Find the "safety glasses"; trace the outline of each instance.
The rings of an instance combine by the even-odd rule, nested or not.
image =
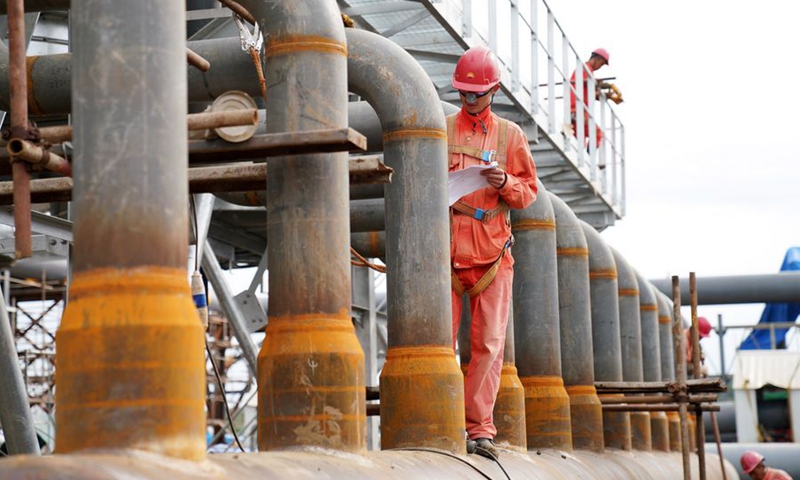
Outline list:
[[[469,92],[461,90],[460,90],[458,91],[460,95],[466,97],[470,96],[474,96],[475,99],[480,98],[492,92],[489,90],[482,92]]]

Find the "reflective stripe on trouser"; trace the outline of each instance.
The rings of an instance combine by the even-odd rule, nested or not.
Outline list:
[[[465,381],[465,399],[466,429],[470,438],[495,438],[496,432],[492,414],[500,382],[503,359],[505,338],[513,280],[513,268],[510,255],[506,254],[492,283],[478,295],[470,299],[471,323],[471,356]],[[471,288],[492,265],[487,265],[466,269],[456,269],[456,274],[466,289]],[[460,323],[462,306],[461,299],[451,291],[453,318],[453,338],[454,350]]]

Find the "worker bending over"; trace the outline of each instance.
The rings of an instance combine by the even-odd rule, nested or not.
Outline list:
[[[782,470],[765,467],[763,455],[755,451],[746,451],[742,456],[740,460],[742,470],[754,480],[792,480],[792,477],[786,472]]]
[[[485,176],[488,186],[465,196],[451,206],[451,244],[453,339],[454,350],[461,319],[461,296],[468,293],[472,320],[470,336],[471,356],[465,381],[465,402],[468,451],[496,457],[498,452],[493,443],[496,432],[492,414],[499,387],[513,278],[513,258],[510,251],[513,240],[510,227],[509,208],[523,209],[536,199],[536,172],[526,136],[517,125],[492,113],[491,106],[500,81],[500,67],[493,53],[487,47],[475,47],[468,50],[458,61],[452,81],[453,87],[458,90],[462,107],[458,113],[447,117],[449,164],[450,172],[477,165],[489,166],[480,173]]]

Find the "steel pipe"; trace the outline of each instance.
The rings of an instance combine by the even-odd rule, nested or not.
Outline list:
[[[8,62],[4,62],[8,67],[8,75],[10,103],[10,128],[12,138],[29,138],[28,103],[27,95],[28,89],[27,75],[25,66],[26,54],[25,14],[22,0],[11,0],[6,3],[8,7],[7,21],[9,45]],[[31,224],[30,177],[29,166],[25,163],[17,161],[12,157],[12,173],[14,185],[15,259],[31,257]]]
[[[800,272],[783,272],[773,274],[706,277],[697,277],[697,301],[699,305],[724,304],[767,303],[800,302]],[[667,295],[672,295],[669,280],[657,279],[651,281],[655,287]],[[681,302],[686,304],[690,303],[689,281],[684,277],[681,281]]]
[[[612,249],[618,273],[619,308],[620,316],[620,330],[623,365],[623,380],[627,382],[643,382],[642,341],[639,294],[640,290],[635,272],[621,255],[616,250]],[[631,412],[632,448],[639,450],[648,451],[652,450],[652,437],[650,415],[646,412]]]
[[[561,359],[564,383],[570,399],[570,415],[574,448],[602,452],[604,448],[601,405],[594,386],[593,354],[589,273],[589,252],[586,239],[577,217],[565,202],[551,193],[551,201],[555,215],[556,225],[559,312],[560,326]]]
[[[7,150],[12,156],[25,161],[36,166],[64,176],[72,176],[72,168],[70,162],[64,158],[48,151],[40,146],[28,141],[16,138],[10,140],[7,146]]]
[[[589,252],[589,268],[592,328],[592,338],[594,349],[594,371],[596,381],[620,382],[623,378],[620,329],[619,300],[617,270],[613,254],[594,228],[581,221]],[[627,450],[631,450],[631,426],[629,412],[603,412],[603,422],[604,442],[606,447]]]
[[[28,393],[19,364],[19,359],[15,345],[15,337],[12,331],[4,296],[0,293],[0,424],[3,430],[9,455],[25,454],[39,455],[40,451],[36,431],[28,398]]]
[[[134,448],[195,460],[205,456],[205,387],[203,336],[186,277],[187,229],[175,225],[188,225],[186,158],[186,134],[185,12],[183,3],[155,1],[121,2],[110,0],[73,0],[71,10],[75,97],[74,239],[73,274],[69,289],[70,301],[65,310],[57,336],[58,406],[56,413],[56,442],[62,454],[95,448]]]
[[[364,357],[349,316],[351,293],[351,274],[349,248],[348,164],[347,153],[313,153],[270,158],[267,167],[268,256],[270,260],[268,324],[259,359],[258,445],[262,451],[301,446],[316,446],[361,453],[366,447],[366,418]],[[347,64],[348,50],[338,7],[334,0],[304,0],[277,3],[264,0],[247,0],[239,2],[258,22],[264,35],[265,77],[268,90],[265,107],[271,117],[266,126],[268,134],[347,128]],[[190,45],[196,52],[218,67],[215,58]],[[239,91],[248,79],[233,77]],[[255,78],[255,69],[251,63],[249,78]]]
[[[493,412],[494,423],[497,429],[495,440],[499,445],[522,452],[527,452],[527,437],[525,407],[525,398],[524,387],[519,377],[515,362],[515,336],[513,316],[513,301],[510,307],[505,340],[503,359],[499,389]]]
[[[672,321],[671,302],[664,294],[653,287],[656,294],[658,305],[658,320],[661,362],[661,376],[664,381],[675,381],[675,371],[674,350],[672,334]],[[680,420],[678,412],[667,412],[668,426],[669,433],[670,451],[677,452],[681,450],[681,431]]]
[[[211,64],[205,59],[187,47],[186,50],[187,62],[194,67],[203,72],[207,72],[211,68]]]
[[[538,193],[536,202],[524,209],[511,211],[512,232],[515,238],[514,257],[513,308],[514,312],[516,363],[525,392],[525,405],[528,448],[556,448],[564,450],[572,450],[572,437],[568,396],[562,378],[562,361],[560,337],[555,215],[550,196],[541,182],[537,180]]]
[[[449,261],[449,221],[445,185],[447,173],[446,128],[440,101],[424,70],[406,51],[386,38],[364,31],[347,29],[348,49],[348,78],[350,90],[366,99],[377,113],[382,125],[385,163],[394,170],[394,181],[385,187],[388,309],[388,353],[381,377],[381,438],[383,448],[414,447],[435,447],[450,451],[464,451],[463,378],[452,351]]]

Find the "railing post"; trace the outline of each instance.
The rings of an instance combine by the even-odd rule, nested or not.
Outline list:
[[[556,133],[555,108],[555,61],[554,56],[555,42],[554,37],[555,21],[552,13],[548,8],[547,15],[547,30],[548,80],[548,110],[547,114],[548,118],[548,133],[552,135]],[[564,110],[566,119],[569,114],[569,106],[565,105]],[[565,97],[569,94],[568,86],[564,86]]]
[[[531,112],[535,117],[539,112],[539,91],[538,68],[538,53],[539,49],[538,40],[538,9],[537,0],[530,0],[530,17],[531,35],[530,34],[531,45]]]

